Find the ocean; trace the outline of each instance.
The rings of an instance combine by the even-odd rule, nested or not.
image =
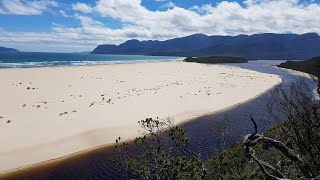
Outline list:
[[[31,52],[21,52],[19,53],[0,53],[0,68],[24,68],[47,67],[75,66],[88,66],[92,65],[113,64],[129,63],[146,62],[154,62],[175,61],[179,61],[185,59],[181,57],[157,56],[130,55],[115,55],[93,54],[69,53],[53,53]]]

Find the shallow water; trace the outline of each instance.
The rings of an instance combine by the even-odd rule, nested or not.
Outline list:
[[[231,146],[235,142],[240,140],[246,134],[252,132],[253,128],[249,116],[252,115],[257,122],[258,126],[260,132],[264,131],[271,127],[274,123],[267,111],[267,104],[270,97],[270,90],[258,97],[223,111],[195,119],[180,126],[186,130],[190,141],[189,147],[193,150],[201,154],[202,157],[207,160],[215,154],[217,150],[217,146],[218,134],[213,130],[217,121],[228,119],[233,130],[229,135],[228,139],[227,146]],[[68,158],[67,159],[48,164],[36,166],[26,171],[19,171],[14,174],[11,174],[10,179],[126,179],[128,178],[126,174],[112,159],[117,159],[111,148],[100,148],[95,150]],[[301,76],[293,75],[284,70],[272,67],[273,64],[279,64],[281,61],[253,61],[243,64],[228,64],[230,65],[266,73],[276,74],[282,77],[284,87],[289,87],[291,83],[300,78]],[[132,153],[140,151],[132,145]]]

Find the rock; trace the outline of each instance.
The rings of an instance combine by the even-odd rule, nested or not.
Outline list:
[[[59,116],[65,115],[69,113],[67,112],[63,112],[65,113],[60,113]]]

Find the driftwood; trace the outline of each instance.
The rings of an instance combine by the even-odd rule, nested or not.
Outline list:
[[[258,159],[255,154],[253,147],[259,143],[263,143],[273,147],[279,151],[283,155],[292,161],[299,169],[303,175],[305,179],[312,179],[313,175],[309,172],[307,167],[304,162],[299,156],[299,155],[289,148],[285,146],[282,142],[268,137],[266,137],[262,134],[257,133],[257,125],[252,116],[250,118],[254,126],[254,133],[246,135],[244,138],[243,143],[245,151],[245,157],[253,159],[257,164],[266,178],[272,180],[281,180],[288,179],[281,172],[271,165],[263,161]],[[273,172],[273,174],[271,174],[266,170],[269,170]]]

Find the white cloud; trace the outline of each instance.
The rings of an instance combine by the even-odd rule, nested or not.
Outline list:
[[[177,6],[173,3],[171,2],[169,2],[160,7],[169,8],[173,8]]]
[[[56,27],[66,27],[64,25],[53,22],[51,22],[52,25]]]
[[[80,20],[82,27],[86,28],[87,27],[99,27],[104,28],[105,26],[104,24],[98,21],[92,19],[92,18],[84,16],[77,14],[76,13],[74,17],[79,20]]]
[[[59,11],[62,16],[68,18],[73,16],[68,15],[64,10],[59,10]]]
[[[131,23],[140,28],[143,28],[149,32],[150,38],[154,39],[164,37],[168,38],[173,37],[186,35],[194,33],[202,33],[224,35],[228,34],[233,35],[244,33],[245,34],[250,34],[264,32],[276,32],[281,33],[290,31],[297,33],[303,33],[311,30],[319,33],[319,18],[315,18],[320,9],[319,4],[300,5],[298,0],[249,0],[245,1],[246,7],[243,7],[236,2],[231,2],[223,1],[214,7],[211,5],[205,5],[201,7],[195,7],[189,10],[174,6],[173,8],[163,12],[157,11],[150,11],[141,5],[141,0],[99,0],[93,10],[97,13],[104,17],[111,17],[127,23]],[[203,13],[199,14],[200,9]]]
[[[77,3],[72,5],[72,9],[76,11],[79,11],[85,13],[91,13],[92,11],[92,10],[91,6],[88,5],[84,3],[77,2]]]
[[[201,11],[202,9],[200,6],[196,5],[193,6],[189,8],[190,10]]]
[[[320,35],[320,5],[316,3],[305,4],[297,0],[244,0],[245,6],[241,6],[239,3],[223,1],[215,6],[209,4],[188,9],[175,6],[164,11],[152,11],[147,9],[141,5],[141,0],[98,0],[95,6],[90,6],[90,12],[98,16],[112,18],[122,23],[122,27],[118,29],[113,29],[100,22],[89,17],[77,14],[72,16],[81,22],[81,26],[72,28],[60,26],[54,26],[52,33],[7,32],[3,30],[0,34],[0,44],[13,43],[17,44],[26,43],[33,43],[37,45],[42,44],[44,48],[52,44],[59,44],[58,48],[64,46],[72,48],[73,43],[74,48],[91,49],[100,44],[109,44],[113,43],[118,44],[133,38],[142,40],[153,39],[162,40],[170,38],[179,37],[197,33],[204,33],[210,35],[228,35],[249,34],[270,32],[277,33],[285,33],[290,32],[300,34],[310,32],[316,32]]]
[[[6,14],[25,15],[39,15],[43,13],[43,12],[47,10],[51,7],[57,7],[57,2],[53,0],[32,0],[34,1],[26,0],[0,0],[0,14]]]

